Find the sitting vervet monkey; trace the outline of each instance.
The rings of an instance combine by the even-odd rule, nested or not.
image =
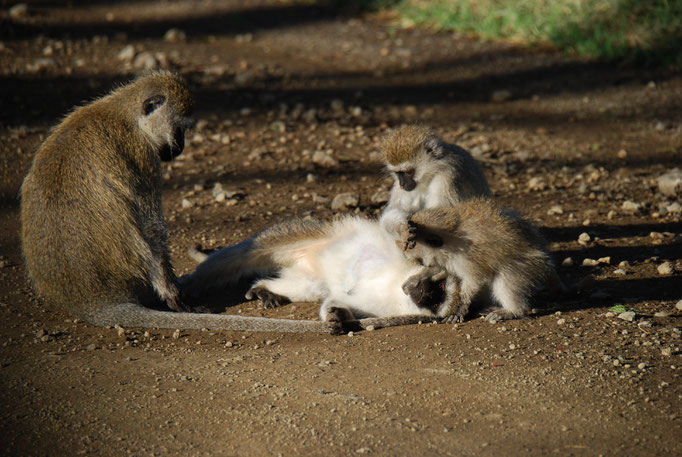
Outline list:
[[[404,231],[403,244],[406,255],[424,265],[425,269],[422,275],[431,277],[433,267],[438,271],[444,268],[447,273],[446,286],[447,296],[443,303],[451,309],[437,311],[439,315],[448,315],[450,321],[462,321],[469,311],[472,300],[476,297],[490,299],[501,307],[487,314],[486,320],[493,322],[525,316],[531,310],[528,300],[534,289],[545,284],[555,290],[566,291],[557,275],[543,239],[533,224],[514,212],[504,209],[490,199],[476,198],[450,208],[434,208],[422,210],[411,216]]]
[[[321,301],[320,317],[324,321],[333,323],[370,317],[388,318],[371,324],[382,327],[415,322],[431,317],[445,317],[433,311],[444,297],[439,283],[423,281],[414,284],[412,289],[403,290],[403,285],[407,279],[423,271],[423,267],[409,260],[397,245],[396,240],[383,229],[378,222],[357,217],[347,217],[331,222],[307,221],[298,219],[273,226],[237,245],[221,249],[213,253],[190,275],[183,279],[183,289],[188,296],[205,294],[212,289],[222,289],[230,286],[245,277],[259,278],[247,294],[247,299],[259,298],[266,307],[280,306],[290,301]],[[413,318],[390,320],[395,316],[411,316]]]
[[[170,160],[182,152],[192,101],[183,80],[168,72],[156,72],[115,90],[108,95],[76,109],[57,126],[39,148],[21,189],[22,248],[29,276],[40,297],[64,307],[85,321],[104,326],[118,324],[131,327],[200,328],[294,332],[328,330],[330,325],[324,322],[171,312],[189,310],[180,298],[175,276],[169,258],[167,225],[161,211],[161,160]]]
[[[387,134],[381,145],[386,168],[392,175],[394,180],[389,200],[379,219],[382,226],[390,233],[397,236],[399,228],[406,222],[409,216],[422,209],[445,206],[450,207],[474,197],[488,197],[492,195],[484,174],[477,162],[466,150],[443,141],[426,127],[410,125],[400,127]]]

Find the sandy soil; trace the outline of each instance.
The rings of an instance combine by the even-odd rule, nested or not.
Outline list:
[[[678,198],[662,195],[655,179],[680,163],[682,148],[682,76],[668,72],[606,65],[503,43],[481,42],[454,34],[395,28],[389,16],[354,17],[285,1],[181,1],[130,2],[31,1],[26,15],[4,2],[0,19],[0,319],[0,430],[3,456],[232,455],[682,455],[682,340],[682,225]],[[196,242],[210,248],[228,245],[293,215],[332,218],[331,199],[341,192],[356,192],[360,204],[346,211],[372,216],[382,209],[371,197],[389,186],[377,157],[377,142],[387,128],[411,121],[430,124],[447,140],[468,148],[482,163],[497,199],[535,219],[549,240],[562,278],[570,284],[591,273],[598,279],[592,291],[575,298],[542,296],[531,319],[494,324],[475,318],[459,325],[425,324],[336,336],[196,331],[119,331],[85,325],[57,308],[37,301],[27,284],[19,247],[18,190],[35,150],[54,124],[73,107],[128,80],[145,65],[175,69],[189,80],[197,101],[197,127],[189,133],[186,152],[166,169],[164,207],[171,230],[173,260],[180,275],[195,268],[185,251]],[[226,312],[295,318],[316,318],[317,304],[299,303],[264,311],[257,302],[241,302]],[[627,322],[608,310],[617,304],[636,309],[635,319]],[[216,182],[235,195],[217,203],[212,192]],[[332,159],[326,164],[312,162],[315,151],[327,152]],[[591,238],[582,245],[577,241],[583,232]]]

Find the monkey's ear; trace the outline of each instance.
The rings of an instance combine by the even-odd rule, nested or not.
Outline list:
[[[156,95],[146,99],[143,103],[143,110],[145,115],[147,116],[164,104],[166,101],[166,97],[163,95]]]
[[[435,137],[431,137],[424,143],[424,147],[427,154],[437,159],[443,158],[445,151],[440,141]]]

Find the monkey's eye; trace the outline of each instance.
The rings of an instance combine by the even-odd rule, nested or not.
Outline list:
[[[146,99],[143,103],[143,110],[145,115],[149,115],[161,106],[166,102],[166,97],[162,95],[156,95]]]
[[[415,174],[415,170],[413,169],[408,169],[410,170],[401,171],[397,171],[396,174],[400,177],[406,178],[409,179],[414,179]]]

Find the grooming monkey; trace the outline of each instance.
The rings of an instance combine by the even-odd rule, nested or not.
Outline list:
[[[487,315],[485,319],[492,322],[522,317],[530,311],[528,300],[535,287],[546,284],[556,291],[567,291],[557,275],[543,239],[533,224],[514,212],[504,209],[490,199],[476,198],[452,207],[424,209],[411,216],[406,228],[403,243],[406,255],[422,263],[426,269],[423,275],[428,276],[432,274],[430,268],[447,270],[446,289],[448,296],[443,303],[452,308],[441,313],[451,316],[450,321],[462,321],[467,314],[472,300],[480,294],[502,306]]]
[[[433,310],[443,298],[442,290],[435,284],[432,288],[424,287],[424,282],[415,285],[415,290],[404,290],[403,285],[407,279],[423,271],[423,267],[405,256],[392,236],[383,229],[378,222],[357,217],[348,217],[330,222],[296,219],[270,227],[238,245],[221,249],[213,253],[190,275],[182,279],[183,289],[188,296],[204,294],[212,289],[222,289],[230,287],[242,278],[258,278],[247,294],[248,299],[260,298],[266,308],[279,306],[292,301],[321,301],[320,318],[332,326],[350,330],[358,318],[361,329],[371,325],[377,328],[414,323],[438,316]]]
[[[393,175],[394,181],[387,206],[383,211],[379,220],[382,226],[389,232],[397,236],[398,230],[407,220],[409,216],[422,209],[437,207],[450,207],[474,197],[488,197],[492,195],[483,171],[473,157],[465,150],[457,146],[444,142],[429,129],[422,126],[407,125],[399,127],[388,134],[383,141],[382,148],[387,170]]]
[[[192,329],[197,328],[290,332],[329,331],[329,325],[323,322],[170,312],[188,310],[181,300],[175,275],[169,260],[168,231],[161,207],[161,160],[170,160],[182,152],[192,103],[190,95],[182,80],[168,72],[155,72],[115,90],[108,95],[76,109],[59,124],[39,148],[21,188],[22,249],[30,279],[38,294],[48,301],[62,306],[83,320],[98,325]]]

